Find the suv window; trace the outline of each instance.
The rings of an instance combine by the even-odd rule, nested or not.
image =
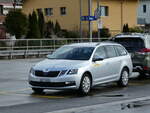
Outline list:
[[[127,55],[127,53],[125,49],[123,47],[119,46],[115,46],[116,49],[120,57],[121,56]]]
[[[150,36],[147,43],[148,48],[150,48]]]
[[[104,58],[105,60],[106,56],[106,53],[104,47],[98,47],[95,53],[94,52],[94,57],[92,58]]]
[[[134,52],[138,51],[143,48],[145,48],[144,43],[144,41],[143,40],[139,38],[128,37],[126,38],[115,38],[115,40],[114,41],[119,43],[123,45],[128,51],[129,52]]]
[[[118,56],[117,55],[117,54],[113,46],[105,46],[106,52],[107,52],[107,56],[110,58]]]

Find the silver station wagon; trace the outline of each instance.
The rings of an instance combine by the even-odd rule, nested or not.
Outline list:
[[[132,74],[132,68],[133,68],[130,56],[129,54],[124,47],[119,44],[110,42],[102,42],[98,43],[79,43],[62,46],[62,47],[58,49],[52,54],[47,56],[47,59],[38,63],[34,66],[31,68],[29,76],[29,83],[35,93],[42,93],[44,89],[59,89],[63,90],[68,89],[74,89],[79,91],[80,93],[85,95],[89,93],[92,87],[99,84],[115,81],[119,84],[117,85],[124,87],[128,85],[129,76]]]

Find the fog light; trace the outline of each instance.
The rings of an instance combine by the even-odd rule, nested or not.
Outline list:
[[[75,81],[68,81],[64,83],[67,85],[75,85]]]

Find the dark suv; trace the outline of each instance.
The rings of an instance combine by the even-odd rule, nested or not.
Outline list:
[[[130,34],[120,34],[115,36],[112,40],[121,44],[126,48],[131,55],[134,68],[133,67],[134,71],[133,69],[134,72],[138,72],[140,73],[139,77],[143,77],[142,78],[146,76],[146,75],[150,75],[150,35],[146,34],[132,33]]]

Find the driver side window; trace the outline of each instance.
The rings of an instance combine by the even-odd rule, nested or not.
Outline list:
[[[105,59],[106,57],[106,53],[104,47],[101,46],[100,48],[99,46],[95,52],[93,57],[94,59],[101,58]]]

